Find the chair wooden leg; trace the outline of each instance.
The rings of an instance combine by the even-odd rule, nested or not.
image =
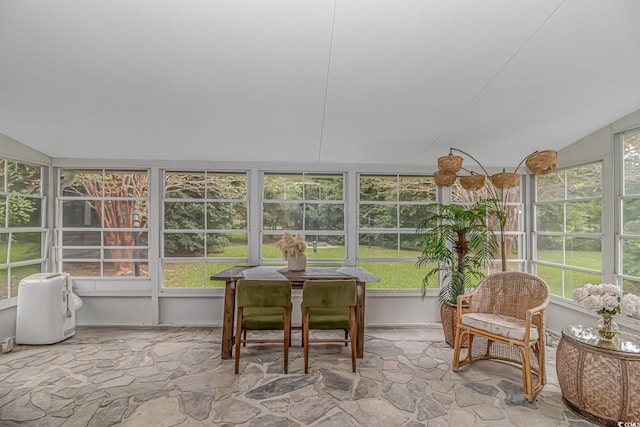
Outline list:
[[[452,371],[457,372],[460,366],[460,361],[461,339],[461,329],[462,329],[459,325],[456,329],[456,333],[454,341],[454,351],[453,362]]]
[[[239,374],[240,354],[240,347],[242,332],[242,316],[243,312],[242,307],[239,307],[237,314],[237,322],[235,339],[235,374]],[[245,332],[246,334],[246,329]]]
[[[350,307],[350,329],[351,341],[350,343],[351,347],[352,369],[353,372],[356,372],[356,355],[357,351],[356,347],[357,327],[355,312],[355,307]],[[346,346],[346,341],[345,344]]]
[[[521,350],[522,360],[523,377],[523,381],[524,397],[530,402],[534,402],[535,398],[532,391],[532,379],[531,375],[530,352],[530,348],[527,346]]]
[[[304,370],[305,374],[308,373],[308,367],[309,345],[309,312],[307,309],[303,315],[303,332],[304,354]]]
[[[284,319],[284,325],[285,327],[283,332],[284,352],[284,374],[288,374],[288,352],[290,344],[291,329],[290,328],[290,322],[291,312],[285,312]]]

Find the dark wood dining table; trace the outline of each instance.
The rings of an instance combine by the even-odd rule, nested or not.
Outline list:
[[[358,358],[362,358],[364,353],[364,329],[365,307],[365,289],[366,281],[375,282],[381,280],[361,267],[348,267],[309,266],[303,271],[291,271],[284,267],[277,270],[277,274],[290,281],[293,289],[301,289],[306,280],[335,279],[355,278],[357,287],[356,320],[357,324],[356,353]],[[236,284],[238,280],[251,277],[249,270],[256,267],[244,266],[237,266],[220,272],[210,277],[211,281],[225,281],[224,309],[222,331],[221,358],[228,359],[232,357],[234,320],[235,316],[235,294]]]

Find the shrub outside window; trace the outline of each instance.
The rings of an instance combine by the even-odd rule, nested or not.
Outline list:
[[[7,159],[0,158],[0,301],[17,296],[19,282],[26,276],[43,271],[45,259],[45,243],[47,239],[47,231],[44,227],[45,215],[45,199],[42,188],[43,167]]]

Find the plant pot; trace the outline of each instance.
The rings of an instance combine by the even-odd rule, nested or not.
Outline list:
[[[291,271],[302,271],[306,269],[306,255],[302,254],[296,257],[292,257],[288,258],[288,269]]]
[[[457,306],[444,303],[440,305],[440,311],[441,319],[445,340],[453,348],[455,341],[457,318]],[[465,348],[467,347],[468,337],[466,336],[462,339],[461,347]],[[463,313],[469,312],[468,307],[463,307]]]

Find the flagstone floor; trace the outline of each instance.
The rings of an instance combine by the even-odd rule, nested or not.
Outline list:
[[[494,362],[478,362],[457,373],[451,371],[452,350],[443,340],[440,325],[406,328],[366,328],[365,358],[358,360],[358,373],[351,373],[349,348],[339,344],[315,344],[310,349],[310,374],[303,374],[303,358],[299,332],[294,332],[288,376],[283,374],[282,350],[279,345],[249,345],[241,351],[241,375],[234,375],[234,360],[220,360],[220,328],[133,328],[79,327],[75,336],[63,342],[45,346],[17,346],[12,353],[0,355],[0,426],[252,426],[368,426],[589,426],[593,425],[567,409],[562,401],[555,372],[555,346],[547,346],[548,383],[535,402],[530,404],[523,399],[520,372],[518,368]]]

